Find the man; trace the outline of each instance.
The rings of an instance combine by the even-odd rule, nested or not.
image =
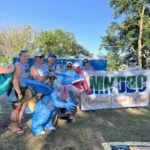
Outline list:
[[[139,70],[143,69],[139,66],[137,66],[137,59],[135,58],[131,58],[130,61],[130,67],[126,69],[128,70],[126,71],[133,71]]]
[[[61,71],[60,69],[58,70],[57,65],[56,66],[55,61],[57,57],[54,53],[49,53],[48,55],[47,62],[48,60],[47,64],[50,74],[50,80],[52,89],[54,85],[54,81],[56,77],[55,74],[56,69],[57,71]]]

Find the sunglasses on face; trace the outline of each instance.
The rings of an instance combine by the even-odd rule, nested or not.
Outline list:
[[[88,63],[88,61],[84,61],[83,63]]]
[[[67,68],[72,68],[71,64],[70,67],[68,64]]]
[[[41,56],[36,56],[36,57],[41,59],[45,57],[43,55]]]

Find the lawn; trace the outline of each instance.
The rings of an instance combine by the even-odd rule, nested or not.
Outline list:
[[[77,116],[72,123],[67,123],[63,120],[59,120],[59,124],[58,125],[57,130],[47,135],[40,137],[34,137],[32,134],[30,129],[27,130],[25,134],[19,135],[13,134],[7,129],[7,125],[10,123],[9,114],[0,114],[0,150],[5,150],[9,149],[14,150],[20,149],[21,150],[45,150],[49,149],[54,150],[103,150],[101,143],[108,142],[150,142],[150,106],[147,107],[135,108],[111,109],[104,110],[88,111],[89,112],[80,111]]]

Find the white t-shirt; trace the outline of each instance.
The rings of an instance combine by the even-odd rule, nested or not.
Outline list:
[[[128,70],[125,71],[134,71],[141,70],[143,69],[139,66],[132,67],[132,66],[126,69]]]

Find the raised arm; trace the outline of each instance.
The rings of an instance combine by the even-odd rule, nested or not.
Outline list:
[[[8,74],[13,72],[14,70],[14,65],[9,66],[5,67],[0,66],[0,74]]]

